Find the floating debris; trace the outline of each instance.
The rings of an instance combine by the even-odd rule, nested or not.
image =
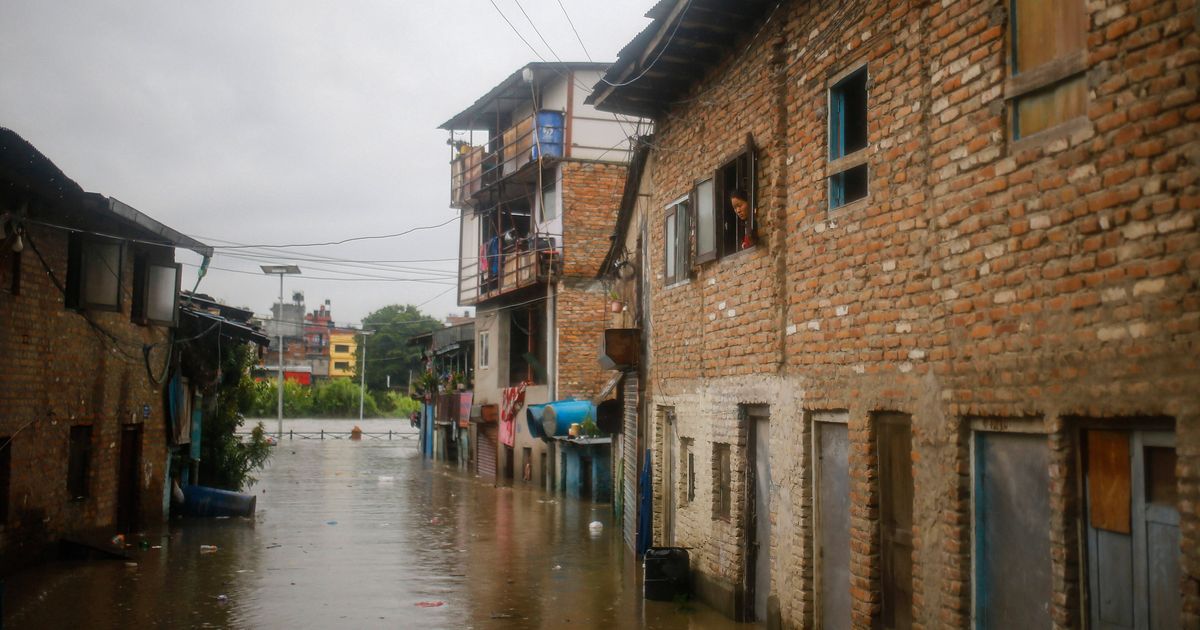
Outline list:
[[[205,545],[201,544],[200,547],[200,554],[209,554],[218,552],[218,547],[215,545]]]
[[[416,607],[428,608],[444,606],[445,602],[443,601],[422,601],[415,604]]]

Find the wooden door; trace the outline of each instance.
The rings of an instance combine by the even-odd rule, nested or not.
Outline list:
[[[134,532],[139,525],[139,478],[142,428],[140,424],[127,424],[122,427],[118,483],[117,522],[118,530],[127,533]]]

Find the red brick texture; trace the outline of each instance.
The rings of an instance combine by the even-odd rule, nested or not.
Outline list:
[[[880,489],[871,412],[896,411],[912,415],[914,481],[914,615],[918,628],[965,627],[971,622],[971,418],[1034,418],[1051,452],[1052,616],[1057,627],[1078,627],[1086,617],[1083,566],[1078,431],[1091,418],[1134,429],[1150,417],[1173,418],[1177,442],[1185,626],[1200,626],[1200,482],[1200,364],[1200,292],[1199,171],[1200,59],[1195,2],[1088,1],[1087,117],[1013,141],[1005,92],[1009,2],[893,2],[783,3],[687,96],[657,120],[650,223],[652,404],[675,408],[680,436],[692,438],[700,471],[715,443],[733,443],[735,468],[746,465],[736,408],[739,402],[771,405],[773,494],[772,586],[784,625],[804,628],[815,622],[809,411],[848,410],[851,447],[851,584],[854,625],[877,625],[881,611],[878,510]],[[758,147],[760,242],[753,249],[697,266],[684,283],[664,285],[664,209],[738,150],[749,132]],[[828,200],[828,91],[835,76],[865,64],[868,69],[869,197],[831,212]],[[693,567],[736,588],[743,580],[745,531],[715,521],[699,505],[711,482],[699,474],[697,500],[676,514],[676,543],[693,547]]]
[[[30,225],[21,264],[21,284],[19,296],[8,291],[12,269],[9,255],[0,257],[0,275],[6,280],[0,296],[0,354],[7,362],[0,378],[0,438],[12,436],[8,519],[0,525],[0,553],[8,570],[66,533],[113,527],[116,517],[122,424],[142,424],[141,465],[138,471],[141,521],[146,524],[162,518],[166,436],[161,391],[149,381],[142,346],[167,341],[164,327],[140,326],[130,322],[132,256],[127,251],[123,273],[122,312],[91,312],[90,319],[118,340],[108,339],[89,325],[81,313],[64,308],[64,299],[33,251],[35,244],[60,283],[66,281],[67,235],[64,231]],[[88,498],[74,502],[67,494],[69,428],[80,423],[93,426]],[[149,405],[150,417],[143,419],[142,406]]]

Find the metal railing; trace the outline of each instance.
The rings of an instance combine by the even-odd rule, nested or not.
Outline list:
[[[489,245],[485,243],[477,257],[460,260],[459,304],[472,305],[534,284],[552,282],[560,276],[562,267],[562,253],[555,243],[555,239],[547,234],[533,234],[507,249],[501,248],[497,238],[489,251]]]
[[[557,124],[539,123],[536,113],[521,120],[488,142],[495,149],[489,152],[486,147],[464,145],[459,155],[451,161],[451,206],[462,207],[476,194],[504,177],[514,174],[524,166],[542,156],[553,157],[562,155],[565,124],[560,117]]]
[[[346,440],[353,439],[354,431],[328,431],[324,430],[314,431],[289,431],[284,434],[285,439],[312,440]],[[371,432],[364,431],[356,433],[363,440],[414,440],[419,438],[419,433],[394,431],[380,432]],[[234,434],[240,437],[248,437],[252,435],[253,431],[239,431]]]

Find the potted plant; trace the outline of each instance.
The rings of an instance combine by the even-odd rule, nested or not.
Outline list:
[[[609,291],[609,310],[613,313],[621,313],[624,309],[624,304],[621,300],[621,297],[615,287]]]

